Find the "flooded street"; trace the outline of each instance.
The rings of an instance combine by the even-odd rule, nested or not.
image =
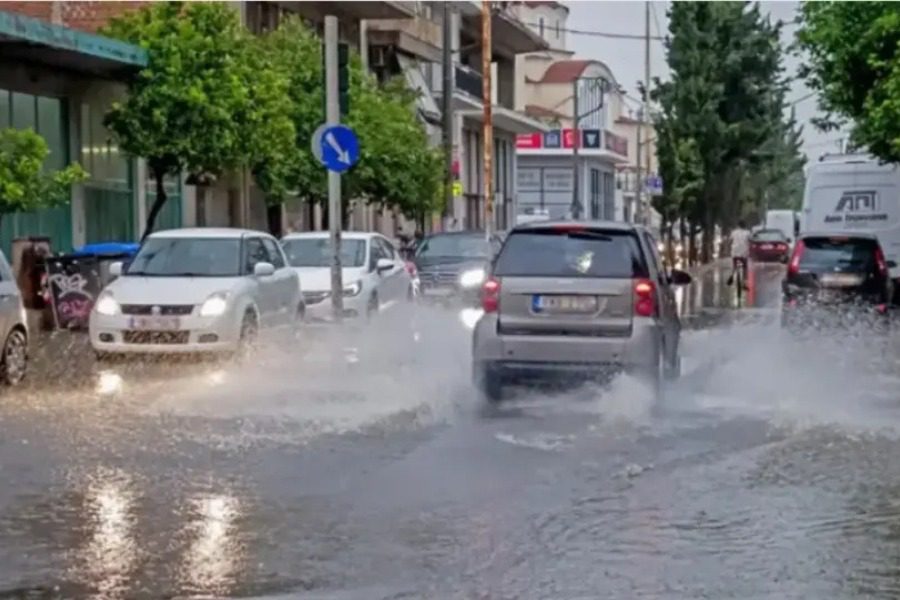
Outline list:
[[[686,326],[683,339],[684,373],[660,406],[637,380],[622,376],[609,387],[551,395],[523,390],[510,402],[489,409],[469,386],[469,333],[456,314],[422,314],[420,341],[413,343],[391,326],[367,336],[357,366],[331,358],[312,346],[292,352],[270,350],[254,365],[94,365],[69,381],[64,372],[0,396],[0,598],[147,598],[234,597],[352,599],[823,598],[896,598],[900,593],[900,409],[894,345],[830,338],[791,340],[780,330],[777,310],[782,266],[754,268],[748,307],[735,310],[721,270],[708,268],[681,298]]]

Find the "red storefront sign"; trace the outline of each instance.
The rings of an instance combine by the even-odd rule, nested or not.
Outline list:
[[[576,135],[576,131],[573,129],[563,129],[563,148],[574,148],[576,141],[580,149],[583,145],[580,139],[580,135]]]
[[[518,134],[516,140],[516,148],[529,149],[537,149],[542,147],[542,133],[531,133],[529,134]]]

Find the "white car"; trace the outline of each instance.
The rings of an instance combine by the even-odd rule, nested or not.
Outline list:
[[[355,232],[343,232],[341,242],[344,319],[367,319],[374,314],[413,301],[415,297],[414,281],[406,265],[393,244],[385,237],[377,233]],[[328,232],[307,232],[287,235],[281,240],[289,263],[300,276],[308,319],[313,323],[331,321],[333,314],[330,300],[331,290],[331,246]]]
[[[298,275],[288,266],[278,241],[267,233],[238,229],[191,228],[158,232],[149,236],[126,269],[121,263],[111,264],[111,274],[118,277],[99,294],[91,313],[89,327],[92,346],[98,354],[137,353],[235,352],[258,335],[301,326],[305,311]]]
[[[0,354],[0,382],[10,386],[15,386],[22,382],[26,374],[28,357],[28,332],[27,319],[22,296],[17,284],[12,270],[4,254],[0,251],[0,334],[2,334],[2,354]]]

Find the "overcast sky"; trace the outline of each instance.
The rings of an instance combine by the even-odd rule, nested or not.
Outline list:
[[[637,83],[644,75],[644,40],[621,39],[569,32],[568,36],[569,49],[575,51],[578,57],[602,60],[610,67],[620,83],[632,97],[637,96]],[[638,0],[568,0],[570,13],[567,27],[571,30],[590,32],[610,32],[643,35],[645,28],[645,2]],[[804,126],[804,150],[810,159],[815,160],[824,152],[834,152],[838,149],[837,140],[844,135],[838,132],[819,133],[808,121],[817,114],[816,97],[803,98],[811,91],[799,80],[794,82],[788,100],[796,103],[797,118]],[[786,21],[782,38],[785,47],[792,42],[796,27],[791,23],[798,9],[798,2],[791,1],[761,2],[762,9],[770,14],[773,20]],[[651,2],[651,36],[666,36],[668,29],[667,11],[670,2]],[[651,77],[667,77],[667,70],[663,42],[658,40],[650,40]],[[794,76],[799,63],[798,57],[786,56],[785,65],[789,75]]]

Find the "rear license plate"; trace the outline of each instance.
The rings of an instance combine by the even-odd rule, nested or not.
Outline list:
[[[842,273],[826,273],[819,276],[819,281],[823,286],[834,287],[853,287],[862,284],[862,279],[859,275]]]
[[[454,289],[449,287],[431,287],[425,286],[423,290],[424,295],[434,297],[448,297],[454,294]]]
[[[596,296],[535,295],[533,295],[532,306],[534,312],[541,313],[563,313],[580,314],[593,313],[597,311],[598,301]]]
[[[180,329],[180,319],[177,317],[132,317],[130,320],[130,329],[139,330],[148,330],[152,331],[159,330],[166,330],[168,331]]]

